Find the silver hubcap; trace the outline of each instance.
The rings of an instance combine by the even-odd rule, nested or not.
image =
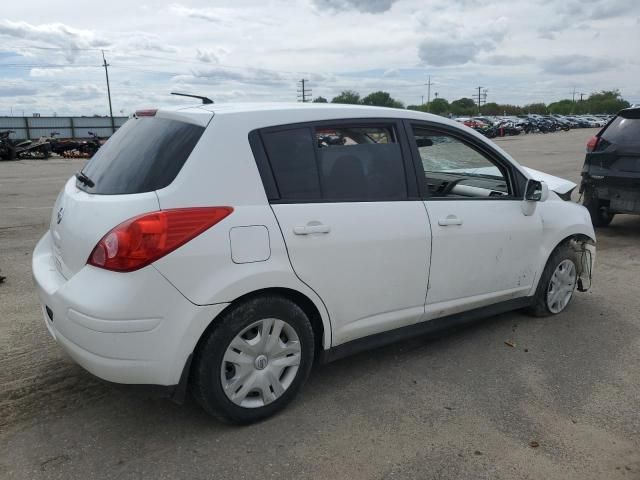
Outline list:
[[[559,313],[567,306],[571,298],[576,285],[577,276],[576,267],[573,261],[565,259],[557,266],[550,280],[547,291],[547,306],[552,313]]]
[[[237,405],[247,408],[255,408],[264,406],[276,400],[287,390],[295,378],[300,364],[301,348],[298,336],[293,328],[287,323],[278,319],[270,318],[257,321],[247,327],[232,340],[224,354],[221,370],[222,387],[228,398]]]

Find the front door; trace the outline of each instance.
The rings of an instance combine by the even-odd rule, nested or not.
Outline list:
[[[528,295],[536,277],[543,227],[538,212],[526,216],[522,209],[522,186],[525,178],[506,160],[470,136],[453,132],[435,130],[415,123],[411,128],[415,151],[419,155],[425,201],[432,229],[432,257],[426,307],[427,318],[433,318]]]

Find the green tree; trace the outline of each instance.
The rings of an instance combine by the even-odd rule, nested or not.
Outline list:
[[[446,115],[449,111],[450,107],[449,103],[446,99],[442,98],[436,98],[430,102],[428,112],[439,115]]]
[[[523,105],[522,110],[526,113],[544,115],[548,114],[547,107],[544,103],[531,103],[533,104]]]
[[[450,103],[450,112],[454,115],[458,116],[463,115],[472,115],[477,112],[477,108],[476,104],[473,99],[467,98],[461,98]]]
[[[331,100],[331,103],[348,104],[361,104],[360,94],[352,90],[345,90]]]
[[[379,91],[371,93],[362,99],[362,103],[366,105],[395,108],[404,108],[404,104],[401,102],[392,98],[388,92]]]
[[[491,102],[484,105],[482,105],[480,110],[483,115],[499,115],[503,114],[503,112],[498,104],[494,102]]]
[[[604,114],[613,114],[624,108],[627,108],[631,105],[621,97],[621,93],[617,90],[608,91],[604,91],[592,93],[585,102],[580,102],[579,109],[581,113]]]
[[[563,115],[568,115],[574,113],[575,106],[575,102],[570,99],[564,99],[559,101],[548,104],[548,109],[549,113]]]
[[[321,96],[319,96],[314,99],[313,99],[312,103],[328,103],[328,100],[325,98]]]

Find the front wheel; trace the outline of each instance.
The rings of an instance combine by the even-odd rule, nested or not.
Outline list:
[[[569,304],[575,291],[580,273],[580,264],[577,252],[566,243],[561,245],[553,252],[546,265],[539,282],[534,299],[534,303],[528,310],[530,314],[540,317],[555,315],[565,310]]]
[[[314,340],[312,327],[304,311],[296,304],[280,296],[265,296],[249,300],[234,307],[220,318],[196,351],[192,373],[192,390],[197,401],[208,413],[241,424],[251,423],[268,417],[285,407],[301,389],[309,374],[314,359]]]

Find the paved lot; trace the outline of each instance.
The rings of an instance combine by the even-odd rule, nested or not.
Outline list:
[[[241,428],[224,425],[207,417],[191,400],[181,407],[164,400],[151,400],[100,382],[73,364],[55,344],[44,327],[30,277],[30,253],[47,226],[51,207],[65,179],[84,163],[80,160],[0,162],[0,268],[8,280],[0,286],[0,479],[81,478],[178,478],[201,479],[252,478],[339,478],[494,479],[501,478],[640,479],[640,217],[616,217],[610,229],[599,231],[598,259],[592,292],[578,295],[569,310],[557,318],[537,319],[518,313],[505,314],[441,338],[419,338],[336,362],[316,370],[299,399],[280,415],[257,425]],[[523,164],[577,181],[585,143],[592,130],[509,138],[497,141]],[[514,349],[505,345],[505,340],[515,341]]]

